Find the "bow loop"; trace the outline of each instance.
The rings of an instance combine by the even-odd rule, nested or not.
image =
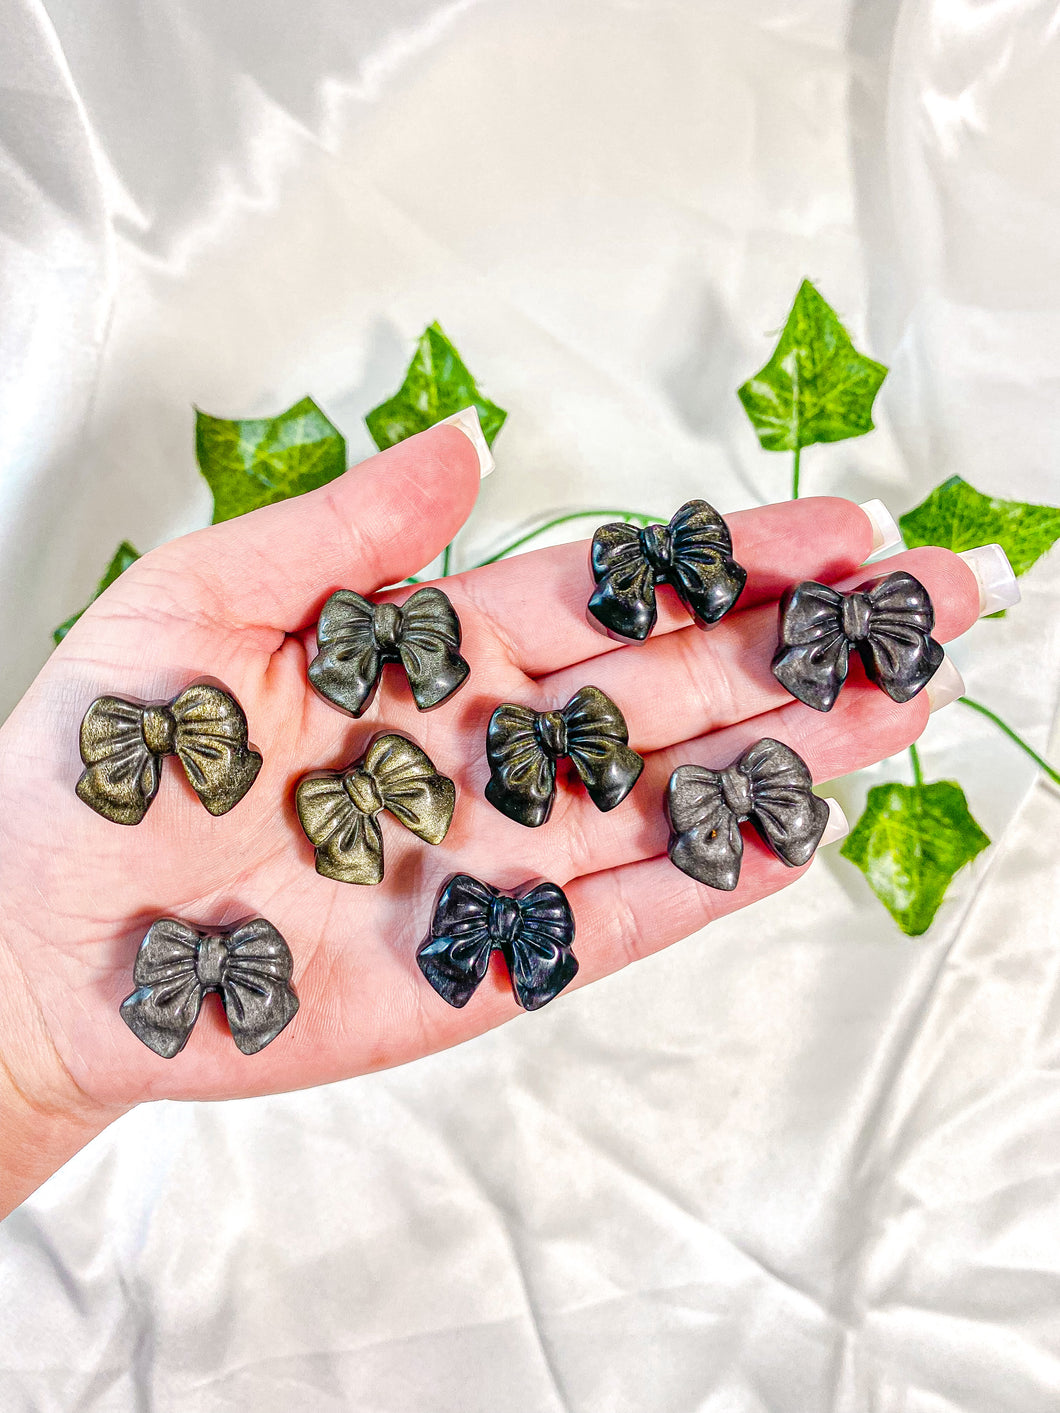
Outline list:
[[[375,738],[359,761],[342,771],[324,771],[302,778],[296,789],[296,807],[304,833],[314,846],[316,868],[321,875],[343,882],[372,885],[382,881],[384,868],[382,835],[376,816],[385,808],[418,837],[433,845],[441,842],[449,828],[455,806],[455,786],[452,780],[440,774],[424,751],[405,737],[390,733]]]
[[[693,765],[677,767],[670,779],[667,792],[667,808],[672,830],[667,852],[677,868],[708,886],[730,892],[738,882],[743,850],[740,822],[750,819],[773,852],[791,867],[807,863],[818,845],[829,817],[828,803],[813,794],[811,774],[803,761],[790,747],[766,737],[747,749],[736,761],[720,771]]]
[[[162,918],[153,923],[140,945],[132,973],[136,990],[123,1001],[119,1013],[138,1039],[164,1058],[172,1058],[185,1046],[208,992],[220,993],[234,1042],[244,1054],[254,1054],[272,1041],[292,1019],[298,1008],[298,999],[289,983],[294,965],[285,940],[273,925],[259,917],[231,929],[197,929],[175,918]]]
[[[609,633],[622,638],[643,642],[657,622],[656,585],[669,583],[700,627],[712,625],[733,607],[746,582],[746,571],[732,558],[732,539],[725,521],[709,503],[697,498],[682,506],[668,524],[651,524],[641,529],[617,521],[599,528],[593,537],[590,561],[595,587],[587,608]]]
[[[317,625],[318,652],[308,668],[309,680],[317,691],[335,706],[353,716],[360,717],[372,702],[385,663],[401,663],[418,710],[428,710],[448,699],[464,683],[471,669],[460,654],[461,634],[459,619],[445,593],[431,586],[416,590],[400,607],[388,602],[377,604],[350,590],[338,590],[327,599]]]
[[[497,949],[505,956],[516,1001],[526,1010],[538,1009],[556,996],[577,973],[578,963],[571,950],[576,926],[566,897],[558,886],[547,882],[515,894],[503,892],[468,875],[455,875],[441,892],[428,938],[418,950],[417,961],[427,980],[447,1003],[457,1008],[466,1005],[486,974],[491,953]]]
[[[830,711],[848,675],[850,651],[857,650],[868,678],[897,702],[907,702],[925,686],[943,661],[944,650],[930,635],[934,625],[934,612],[929,595],[921,583],[903,570],[866,582],[849,594],[809,580],[794,586],[785,593],[780,606],[780,641],[772,663],[774,675],[791,694],[816,710]]]
[[[623,715],[615,703],[599,689],[590,685],[579,690],[561,710],[542,713],[511,703],[501,704],[492,715],[487,732],[487,756],[492,775],[484,793],[492,805],[526,827],[538,827],[546,822],[554,805],[557,760],[569,757],[595,806],[604,812],[615,808],[629,793],[643,769],[643,759],[628,746],[628,732]]]
[[[193,789],[210,814],[223,815],[242,799],[253,783],[262,764],[262,756],[249,745],[247,719],[235,698],[218,687],[198,682],[179,694],[170,704],[145,704],[105,695],[91,704],[80,726],[80,752],[85,768],[75,788],[79,798],[106,819],[129,826],[140,823],[158,791],[163,758],[176,754]]]

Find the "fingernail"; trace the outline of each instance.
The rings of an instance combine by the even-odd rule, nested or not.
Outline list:
[[[989,544],[961,552],[958,556],[973,570],[979,586],[980,606],[980,618],[1011,607],[1020,601],[1021,595],[1016,576],[1001,544]]]
[[[845,837],[850,831],[849,822],[839,802],[833,798],[827,798],[826,802],[829,808],[829,818],[819,842],[818,847],[827,846]]]
[[[894,547],[901,543],[902,536],[898,525],[884,503],[877,498],[860,504],[859,508],[863,511],[869,520],[872,528],[872,553]]]
[[[491,473],[496,465],[482,429],[477,409],[471,405],[443,419],[436,425],[451,424],[456,426],[467,435],[475,449],[479,460],[480,476],[483,478]]]
[[[960,673],[948,656],[944,656],[943,661],[925,687],[930,713],[934,713],[963,695],[965,691],[965,684]]]

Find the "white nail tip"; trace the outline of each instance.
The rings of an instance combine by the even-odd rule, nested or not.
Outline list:
[[[437,425],[451,424],[456,426],[467,435],[475,449],[479,460],[480,476],[484,478],[492,472],[495,466],[495,462],[481,427],[477,409],[471,405],[441,420]]]
[[[958,555],[972,570],[978,582],[980,594],[980,617],[1007,609],[1020,602],[1021,594],[1017,579],[1004,550],[1000,544],[989,544],[962,552]]]
[[[848,835],[850,831],[850,826],[846,816],[839,802],[833,798],[827,798],[826,802],[829,808],[829,818],[817,847],[823,847],[836,842]]]
[[[873,499],[859,505],[872,526],[872,553],[898,546],[902,538],[900,529],[894,518],[881,500]]]
[[[925,687],[929,705],[929,712],[933,713],[956,700],[964,694],[965,684],[959,671],[948,657],[944,657],[942,663]]]

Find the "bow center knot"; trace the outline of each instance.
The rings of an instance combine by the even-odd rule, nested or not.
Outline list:
[[[561,711],[548,711],[538,717],[535,726],[536,735],[544,751],[554,759],[567,755],[567,723]]]
[[[743,773],[733,766],[721,772],[721,787],[725,803],[728,809],[740,820],[748,818],[752,812],[753,806],[751,783]]]
[[[639,539],[645,556],[657,579],[666,575],[672,566],[672,534],[668,524],[651,524],[639,530]]]
[[[490,906],[489,929],[490,937],[496,944],[513,942],[517,937],[520,926],[521,913],[517,901],[504,895],[493,898]]]
[[[372,630],[377,646],[382,652],[387,653],[395,651],[398,645],[402,624],[402,614],[400,608],[390,603],[383,603],[376,606],[372,622]]]
[[[160,756],[174,753],[177,723],[174,714],[167,705],[146,707],[143,714],[141,728],[144,741],[148,749],[153,755]]]
[[[866,595],[858,592],[853,592],[844,598],[842,610],[842,628],[846,637],[854,642],[867,638],[871,613],[871,603]]]
[[[355,808],[362,814],[370,816],[374,815],[382,809],[384,803],[378,787],[372,775],[360,768],[355,768],[344,777],[343,784],[346,791]]]
[[[227,947],[224,937],[213,935],[201,938],[196,955],[196,971],[198,979],[204,989],[216,989],[221,986],[227,958]]]

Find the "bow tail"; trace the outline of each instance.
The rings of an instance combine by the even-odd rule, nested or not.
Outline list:
[[[779,647],[772,661],[773,674],[792,696],[816,710],[823,711],[831,710],[848,675],[850,643],[837,626],[834,631],[818,640],[796,645]]]
[[[790,867],[801,867],[812,858],[829,819],[829,807],[825,800],[813,794],[812,789],[792,788],[765,792],[755,797],[754,819],[759,834],[779,858]]]
[[[547,935],[532,932],[525,928],[514,941],[504,943],[502,948],[509,970],[514,994],[520,1006],[529,1011],[539,1009],[557,996],[570,982],[578,972],[579,963],[568,946]]]
[[[720,804],[708,819],[670,838],[667,854],[677,868],[700,883],[722,891],[733,891],[738,884],[744,845],[738,822],[734,814]]]
[[[636,783],[644,767],[643,758],[623,742],[602,738],[594,743],[571,745],[570,758],[594,805],[603,812],[610,811],[623,801]]]
[[[474,924],[466,925],[459,934],[432,936],[417,951],[417,962],[421,971],[434,990],[452,1007],[461,1008],[467,1004],[486,974],[492,949],[487,919],[489,914]]]
[[[319,874],[337,881],[368,886],[377,884],[383,879],[384,867],[382,835],[377,817],[362,814],[351,807],[350,817],[345,827],[335,832],[315,850],[315,866]]]
[[[867,676],[895,702],[906,703],[926,686],[941,665],[945,655],[943,647],[917,626],[891,623],[884,625],[873,623],[869,638],[858,646]]]
[[[278,975],[264,961],[258,965],[249,959],[241,959],[238,966],[230,966],[221,988],[222,999],[233,1040],[240,1051],[247,1055],[255,1054],[274,1040],[293,1018],[299,1007],[298,999],[284,976]]]
[[[120,1013],[127,1026],[148,1047],[163,1058],[172,1058],[183,1049],[195,1024],[202,1004],[203,990],[197,979],[192,961],[185,971],[165,982],[141,986],[121,1004]]]

